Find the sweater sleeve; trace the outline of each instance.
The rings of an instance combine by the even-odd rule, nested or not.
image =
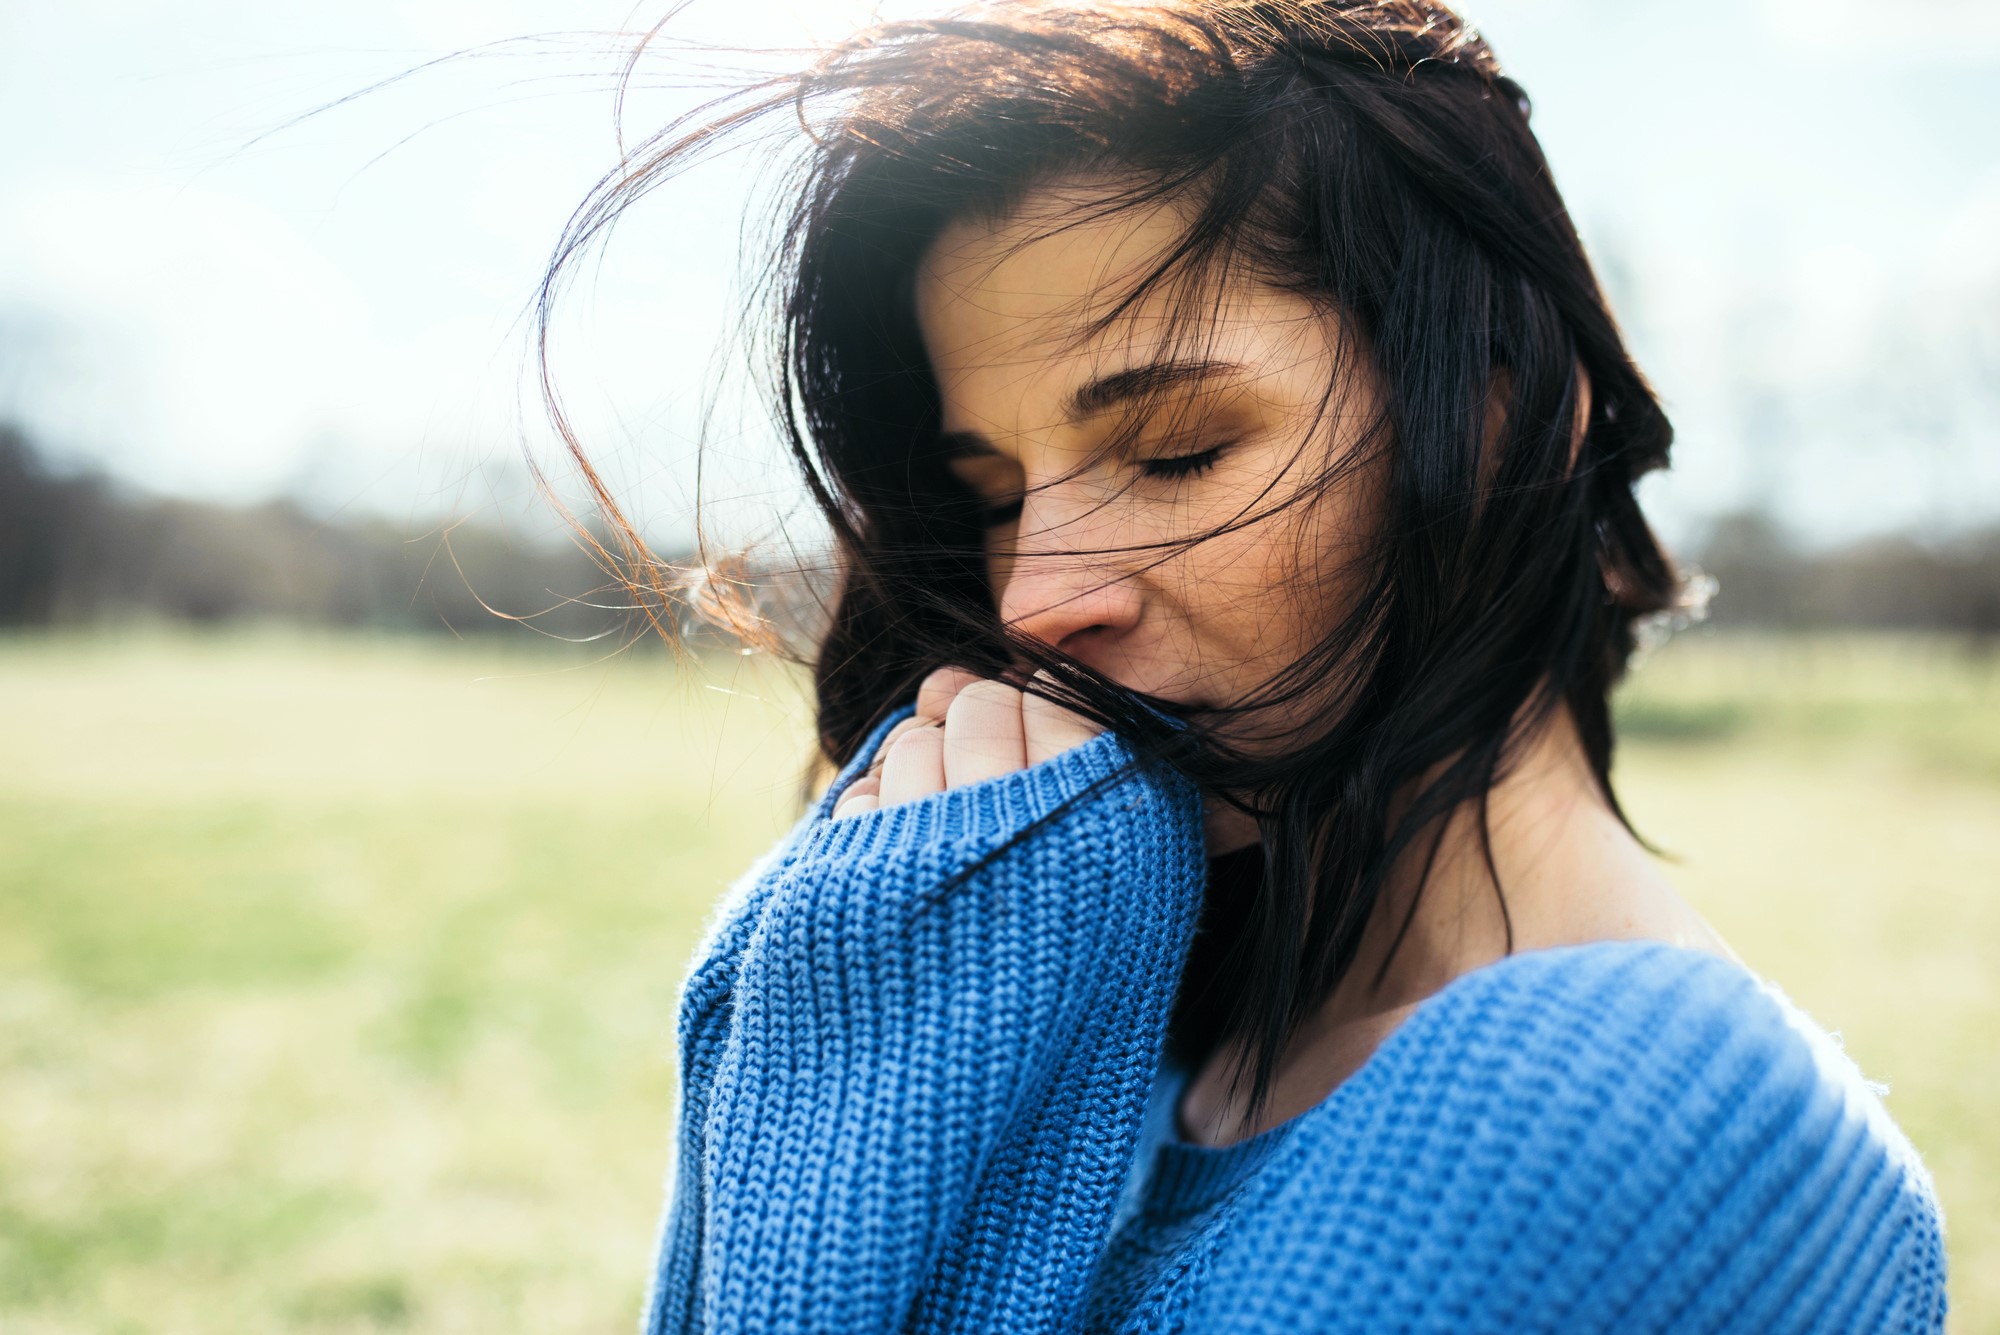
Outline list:
[[[1238,1204],[1237,1227],[1216,1259],[1193,1330],[1297,1335],[1308,1331],[1925,1332],[1941,1330],[1945,1305],[1941,1222],[1932,1186],[1916,1154],[1838,1045],[1770,989],[1727,961],[1651,943],[1613,950],[1532,952],[1471,975],[1421,1008],[1316,1115],[1301,1119],[1277,1163]]]
[[[1029,769],[836,821],[825,815],[858,761],[742,895],[683,994],[680,1155],[648,1320],[655,1331],[1063,1330],[1073,1326],[1133,1151],[1204,879],[1199,799],[1185,779],[1133,769],[1127,745],[1108,732]]]

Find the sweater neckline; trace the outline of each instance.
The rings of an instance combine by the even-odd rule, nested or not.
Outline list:
[[[1192,1071],[1177,1064],[1162,1062],[1153,1096],[1156,1131],[1144,1191],[1145,1206],[1153,1214],[1172,1216],[1199,1212],[1220,1201],[1242,1182],[1257,1172],[1300,1125],[1348,1102],[1365,1074],[1395,1062],[1415,1031],[1417,1018],[1451,992],[1499,984],[1511,977],[1515,964],[1537,955],[1557,954],[1580,958],[1594,953],[1633,950],[1700,955],[1743,973],[1767,992],[1776,992],[1768,982],[1740,964],[1704,952],[1648,938],[1601,940],[1516,953],[1462,974],[1422,1001],[1389,1033],[1362,1064],[1315,1105],[1251,1137],[1218,1148],[1181,1139],[1177,1109]]]
[[[1164,1133],[1154,1147],[1146,1187],[1146,1205],[1150,1213],[1175,1216],[1202,1211],[1222,1199],[1241,1182],[1256,1172],[1304,1118],[1294,1117],[1247,1138],[1219,1147],[1183,1140],[1178,1134],[1177,1107],[1191,1072],[1178,1066],[1165,1066],[1155,1098],[1163,1101]]]

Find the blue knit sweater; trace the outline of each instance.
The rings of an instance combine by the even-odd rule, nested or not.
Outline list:
[[[1132,752],[1110,732],[1025,771],[838,820],[830,808],[905,710],[885,721],[816,806],[724,901],[681,994],[678,1144],[646,1318],[647,1332],[861,1332],[1936,1331],[1945,1309],[1941,1216],[1920,1160],[1847,1057],[1774,991],[1722,959],[1653,943],[1605,943],[1518,955],[1466,975],[1426,1001],[1327,1100],[1291,1121],[1221,1150],[1176,1141],[1170,1109],[1182,1075],[1161,1062],[1166,1023],[1205,883],[1199,797],[1178,775],[1124,771]],[[1010,847],[1008,838],[1069,801],[1061,816]]]

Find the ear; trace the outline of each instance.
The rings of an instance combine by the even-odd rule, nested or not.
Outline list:
[[[1500,441],[1512,404],[1512,374],[1504,368],[1496,367],[1489,376],[1489,390],[1485,402],[1479,469],[1480,484],[1483,489],[1490,486],[1498,470]]]
[[[1577,468],[1583,442],[1586,436],[1593,409],[1593,385],[1580,360],[1575,365],[1575,377],[1577,385],[1577,405],[1573,420],[1568,454],[1569,458],[1569,469],[1573,472]]]
[[[1496,368],[1491,374],[1483,424],[1482,453],[1485,468],[1489,470],[1497,459],[1499,439],[1511,407],[1511,374],[1504,368]],[[1594,400],[1592,383],[1580,360],[1573,365],[1577,388],[1575,413],[1572,420],[1568,451],[1568,465],[1571,472],[1576,468],[1592,414]]]

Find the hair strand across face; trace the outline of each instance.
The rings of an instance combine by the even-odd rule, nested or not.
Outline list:
[[[814,663],[821,748],[837,764],[936,666],[1048,674],[1044,689],[1215,791],[1244,795],[1264,831],[1266,871],[1216,955],[1189,961],[1181,1032],[1244,1040],[1254,1109],[1295,1026],[1349,973],[1392,866],[1436,839],[1450,813],[1482,802],[1527,732],[1560,708],[1572,713],[1602,792],[1612,805],[1610,692],[1633,649],[1635,622],[1676,605],[1680,581],[1639,510],[1634,484],[1667,460],[1670,424],[1628,354],[1528,123],[1528,103],[1477,33],[1443,5],[1412,0],[1167,0],[1152,4],[991,3],[931,21],[876,24],[796,74],[759,84],[652,139],[576,213],[544,287],[543,328],[561,277],[622,210],[731,137],[773,120],[805,131],[778,247],[758,290],[773,304],[768,359],[776,420],[833,538],[840,581]],[[1340,610],[1268,684],[1268,700],[1315,700],[1314,722],[1279,752],[1245,750],[1001,623],[991,582],[983,500],[956,476],[915,306],[919,267],[944,230],[965,219],[1005,219],[1035,191],[1080,178],[1104,183],[1076,224],[1171,203],[1187,221],[1178,242],[1103,304],[1098,331],[1163,297],[1187,346],[1198,352],[1216,292],[1246,277],[1307,299],[1347,331],[1344,373],[1366,373],[1381,402],[1368,441],[1382,474],[1381,501]],[[600,487],[620,560],[655,602],[674,592]],[[1187,371],[1166,366],[1093,392],[1162,395]],[[1298,493],[1308,500],[1354,461],[1327,458]]]

